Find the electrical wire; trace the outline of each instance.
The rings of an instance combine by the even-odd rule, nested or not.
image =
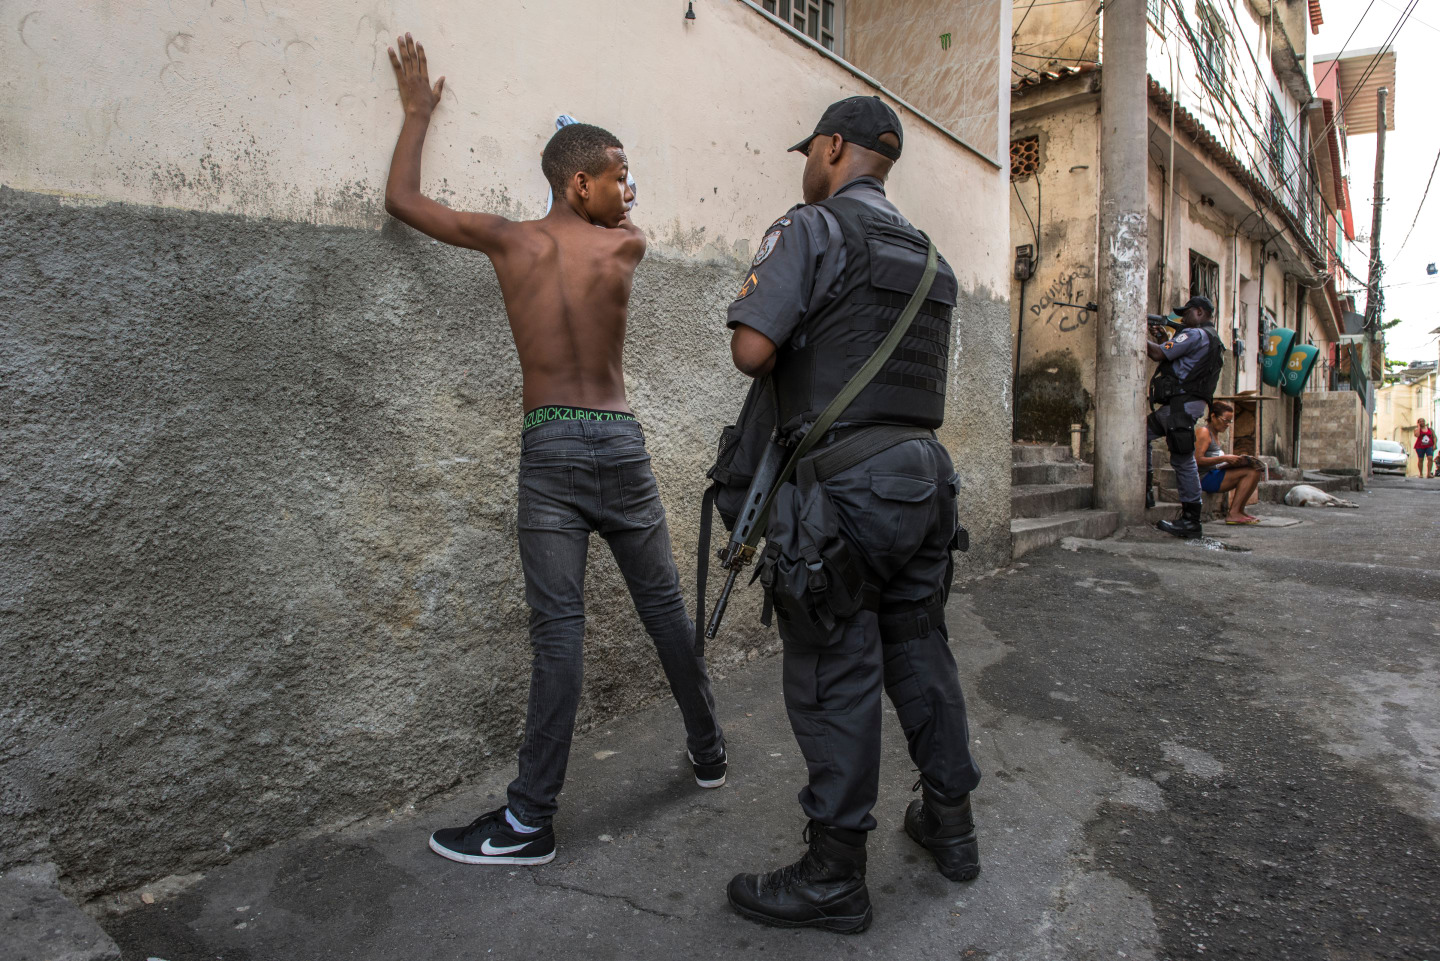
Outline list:
[[[1339,51],[1331,62],[1325,73],[1316,84],[1316,88],[1325,81],[1338,64],[1353,37],[1373,6],[1376,0],[1371,0],[1353,28]]]
[[[1098,65],[1099,61],[1093,59],[1081,58],[1069,58],[1031,54],[1014,50],[1013,56],[1022,56],[1047,62],[1058,62],[1077,63]]]
[[[1031,0],[1031,1],[1021,19],[1012,32],[1012,47],[1014,39],[1019,33],[1030,13],[1032,9],[1036,6],[1037,0]]]
[[[1223,116],[1228,116],[1232,124],[1237,119],[1244,125],[1253,139],[1252,143],[1262,144],[1272,141],[1269,137],[1261,135],[1246,118],[1246,111],[1236,99],[1230,85],[1220,85],[1224,93],[1234,108],[1234,114],[1221,109],[1215,101],[1215,95],[1213,91],[1197,91],[1187,83],[1186,84],[1192,93],[1202,98],[1208,97],[1215,106],[1213,113],[1217,120]],[[1200,43],[1183,10],[1176,0],[1170,0],[1170,4],[1176,15],[1178,24],[1184,31],[1189,40],[1189,45],[1198,62],[1202,60],[1200,53]],[[1283,136],[1280,163],[1282,171],[1285,165],[1284,144],[1288,143],[1296,159],[1295,165],[1297,172],[1301,172],[1299,161],[1302,156],[1298,142],[1290,133],[1287,125],[1280,128]],[[1321,191],[1319,195],[1322,204],[1327,214],[1338,219],[1338,213]],[[1260,105],[1247,90],[1242,89],[1242,94],[1248,98],[1258,121],[1260,118]],[[1263,78],[1264,74],[1250,49],[1248,44],[1244,44],[1246,50],[1258,74]],[[1252,152],[1248,148],[1252,145],[1247,143],[1247,151],[1253,169],[1258,169],[1262,166]],[[1296,194],[1295,199],[1298,214],[1304,210],[1305,205],[1300,202],[1303,198]],[[1272,95],[1271,109],[1283,116],[1283,112],[1274,104]],[[1383,49],[1370,64],[1372,70],[1379,57],[1383,54]],[[1237,31],[1241,31],[1238,19],[1235,20]],[[1329,129],[1328,125],[1319,136],[1323,136]],[[1274,164],[1275,158],[1266,156]],[[1398,24],[1391,33],[1398,30]],[[1412,5],[1419,1],[1412,0]],[[1368,79],[1368,72],[1364,79]]]
[[[1360,89],[1373,73],[1381,58],[1387,53],[1397,37],[1400,30],[1409,18],[1420,0],[1412,0],[1388,35],[1386,40],[1372,58],[1360,79],[1352,89]],[[1323,138],[1334,127],[1339,123],[1343,113],[1337,113],[1336,117],[1320,131],[1319,136]]]
[[[1018,183],[1012,180],[1012,188],[1032,228],[1032,236],[1034,240],[1035,252],[1035,262],[1039,262],[1040,254],[1040,244],[1038,236],[1038,230],[1034,219],[1030,217],[1028,208],[1018,190]],[[1035,175],[1037,187],[1037,214],[1039,211],[1039,180],[1037,171]]]
[[[1440,29],[1425,21],[1421,20],[1417,17],[1411,17],[1414,22],[1440,33]],[[1401,11],[1401,8],[1396,6],[1388,0],[1381,0],[1381,2],[1397,11]],[[1058,0],[1058,2],[1066,2],[1066,0]]]
[[[1440,152],[1437,152],[1436,160],[1432,165],[1432,169],[1416,211],[1415,217],[1400,247],[1396,252],[1395,256],[1396,260],[1405,247],[1417,224],[1435,174],[1436,168],[1440,166]]]

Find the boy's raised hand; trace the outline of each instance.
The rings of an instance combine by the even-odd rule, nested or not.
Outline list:
[[[429,83],[427,63],[423,46],[416,43],[408,32],[402,37],[397,37],[398,55],[394,48],[386,48],[395,71],[403,109],[407,115],[428,119],[440,101],[445,78],[441,76],[433,86]]]

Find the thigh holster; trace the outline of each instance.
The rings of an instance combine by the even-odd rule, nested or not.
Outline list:
[[[905,602],[880,606],[878,614],[882,644],[901,644],[925,637],[943,625],[947,588],[919,602]]]
[[[818,648],[834,640],[836,626],[865,607],[875,607],[875,591],[866,584],[866,565],[841,535],[834,508],[808,462],[802,460],[795,485],[785,485],[772,503],[765,550],[757,573],[766,594],[766,608],[772,608],[779,621],[783,640]]]
[[[1163,421],[1153,413],[1151,417],[1153,424],[1162,428],[1168,448],[1172,454],[1189,455],[1194,453],[1196,444],[1194,428],[1196,422],[1185,409],[1185,403],[1193,398],[1188,395],[1178,394],[1168,399],[1168,417]]]

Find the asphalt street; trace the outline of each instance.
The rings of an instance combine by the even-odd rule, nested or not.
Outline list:
[[[1205,542],[1180,542],[1144,529],[1102,542],[1070,542],[1030,554],[1014,566],[956,588],[949,609],[949,629],[970,704],[972,735],[985,778],[975,795],[984,871],[972,884],[948,883],[900,830],[914,778],[893,713],[888,713],[877,830],[870,839],[869,877],[876,923],[859,937],[756,927],[726,906],[724,885],[736,871],[774,868],[800,855],[803,820],[794,798],[805,771],[780,703],[779,660],[763,659],[716,683],[732,759],[726,787],[703,792],[689,779],[675,708],[664,702],[577,739],[559,818],[557,860],[540,868],[466,867],[428,852],[427,834],[500,805],[513,768],[496,769],[415,807],[247,855],[205,877],[156,887],[152,903],[102,921],[129,961],[556,958],[689,959],[742,957],[1072,959],[1440,959],[1440,482],[1378,478],[1368,491],[1345,495],[1359,510],[1259,507],[1259,513],[1299,520],[1293,527],[1208,527]]]

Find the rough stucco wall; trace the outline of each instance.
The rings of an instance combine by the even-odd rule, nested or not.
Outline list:
[[[846,57],[970,144],[999,159],[1004,152],[992,153],[1003,129],[997,100],[1003,88],[996,83],[1002,61],[997,52],[1002,31],[1003,0],[949,0],[939,3],[928,0],[848,0],[845,13]],[[949,47],[942,46],[941,35],[947,35]]]
[[[379,233],[118,205],[80,208],[6,191],[0,210],[4,298],[5,577],[0,581],[6,702],[1,775],[9,861],[44,854],[93,889],[133,883],[172,863],[178,850],[191,868],[298,830],[422,796],[508,756],[523,722],[529,660],[523,587],[514,549],[519,373],[493,272],[481,256],[441,247],[395,223]],[[698,489],[717,424],[716,398],[738,396],[743,378],[709,358],[723,356],[726,340],[717,325],[695,330],[692,316],[718,316],[735,283],[732,268],[647,259],[636,278],[628,357],[640,372],[630,398],[646,429],[679,554],[694,551]],[[589,581],[588,668],[581,724],[666,694],[654,657],[609,554],[596,538]],[[749,592],[710,654],[718,671],[769,647]]]
[[[651,251],[636,277],[626,366],[630,401],[645,424],[688,595],[692,593],[698,497],[719,428],[738,407],[744,380],[730,367],[722,318],[754,240],[798,195],[800,161],[783,153],[831,99],[871,89],[740,3],[708,3],[688,29],[671,3],[631,3],[581,37],[551,30],[564,3],[492,4],[484,17],[379,2],[359,11],[311,0],[282,9],[254,4],[145,0],[52,5],[21,15],[0,37],[0,343],[0,557],[0,817],[0,865],[53,859],[82,896],[196,869],[289,834],[407,803],[511,757],[522,721],[530,658],[514,526],[520,376],[493,273],[485,257],[440,246],[384,217],[379,202],[399,114],[382,46],[402,26],[421,34],[448,90],[426,150],[427,187],[448,202],[520,216],[540,214],[545,196],[536,157],[560,110],[613,126],[630,145]],[[1004,175],[900,107],[908,138],[890,193],[939,244],[961,279],[945,439],[967,486],[963,516],[975,539],[963,569],[987,570],[1008,560],[1008,406],[1008,334],[1004,322]],[[591,557],[584,725],[666,694],[661,674],[608,554],[597,538]],[[758,591],[742,592],[710,657],[718,673],[775,646],[757,622]],[[630,50],[597,84],[590,47]]]
[[[1015,25],[1014,48],[1017,53],[1015,63],[1017,68],[1036,71],[1056,69],[1074,65],[1076,61],[1095,61],[1099,59],[1100,31],[1098,24],[1099,0],[1080,0],[1064,3],[1035,3],[1030,0],[1013,0],[1012,15]]]
[[[1098,300],[1097,271],[1099,104],[1093,95],[1031,119],[1017,120],[1012,126],[1011,139],[1038,137],[1040,163],[1035,175],[1015,183],[1011,193],[1010,222],[1012,248],[1038,242],[1035,270],[1021,292],[1021,282],[1012,280],[1010,322],[1018,336],[1018,369],[1019,437],[1069,445],[1071,423],[1087,423],[1093,438],[1093,396],[1095,381],[1095,313],[1064,305]]]

